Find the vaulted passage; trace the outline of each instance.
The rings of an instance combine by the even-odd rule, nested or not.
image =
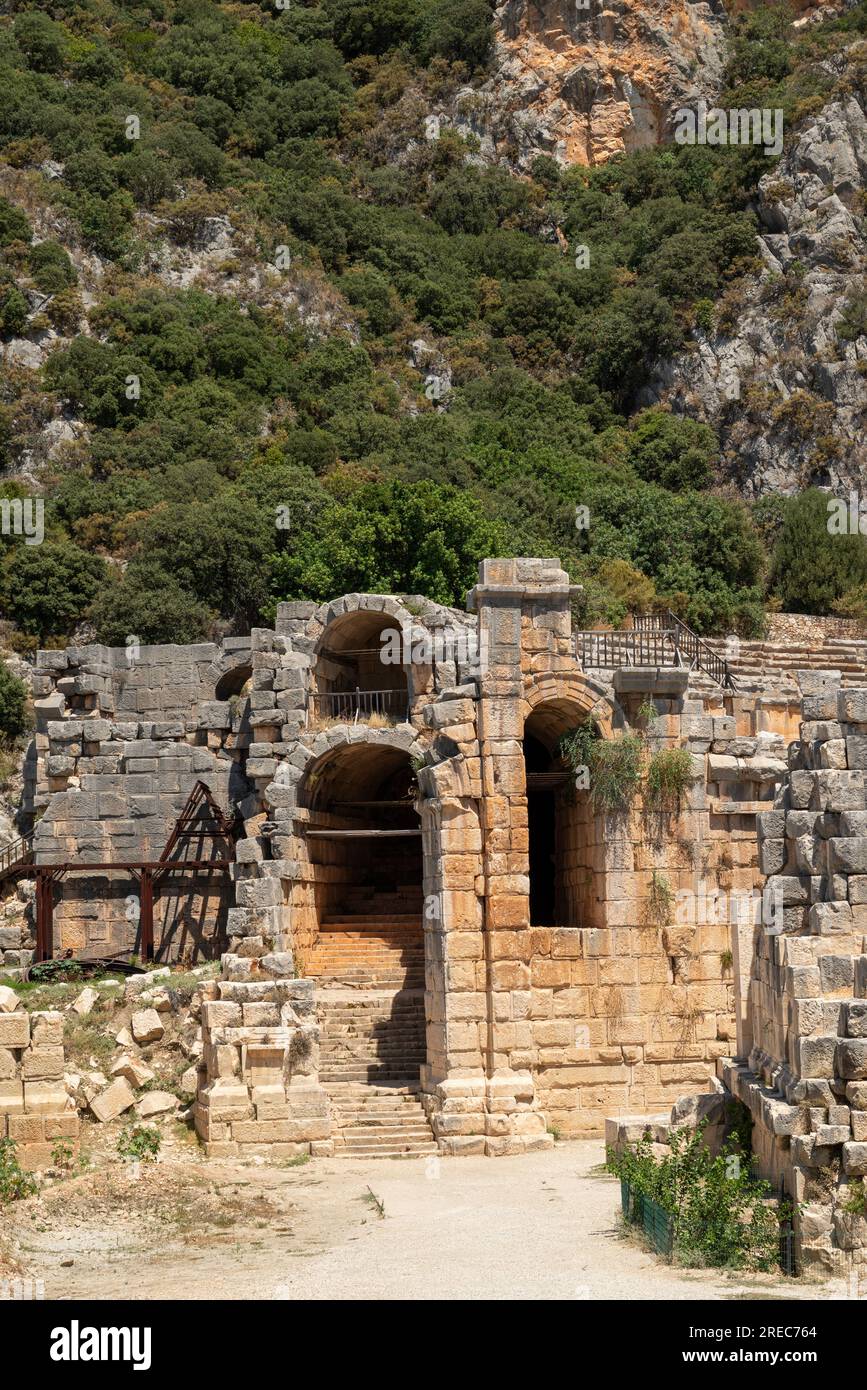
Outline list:
[[[324,757],[307,776],[305,797],[309,810],[307,841],[319,929],[305,972],[318,978],[317,1005],[321,1028],[320,1079],[332,1098],[338,1125],[335,1141],[338,1152],[388,1155],[434,1152],[436,1147],[418,1097],[420,1067],[425,1060],[424,951],[422,927],[422,847],[419,820],[414,808],[414,773],[407,753],[375,742],[342,746]]]
[[[390,924],[420,931],[422,903],[422,851],[419,819],[412,802],[415,794],[414,775],[408,755],[404,751],[374,742],[343,745],[319,761],[307,775],[305,787],[309,815],[307,839],[319,928],[357,930],[365,926]]]
[[[571,704],[550,702],[537,707],[526,721],[523,742],[528,808],[530,903],[530,923],[536,926],[578,926],[587,924],[586,904],[592,885],[592,872],[589,860],[590,809],[586,790],[577,790],[574,775],[557,752],[560,737],[579,722],[581,715]]]
[[[393,721],[405,719],[408,711],[408,690],[406,674],[401,661],[402,649],[399,626],[394,617],[380,612],[356,611],[335,620],[325,632],[317,654],[315,673],[316,689],[310,696],[310,709],[315,719],[370,717]]]

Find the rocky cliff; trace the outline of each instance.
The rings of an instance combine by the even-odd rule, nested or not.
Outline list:
[[[655,383],[643,393],[641,403],[669,402],[674,410],[711,423],[721,438],[724,474],[749,496],[772,492],[792,493],[811,484],[842,492],[863,487],[867,458],[867,346],[864,275],[867,264],[863,193],[867,171],[867,106],[864,93],[854,88],[805,121],[778,165],[761,180],[757,210],[761,229],[760,246],[766,269],[738,283],[710,331],[694,330],[694,350],[659,366]],[[845,78],[845,62],[837,75]]]
[[[618,153],[654,144],[671,137],[673,112],[679,107],[716,94],[722,77],[726,40],[725,16],[721,0],[535,0],[508,0],[496,10],[496,47],[493,75],[480,91],[464,93],[464,121],[482,138],[483,152],[504,156],[525,169],[538,154],[548,154],[565,164],[598,165]]]

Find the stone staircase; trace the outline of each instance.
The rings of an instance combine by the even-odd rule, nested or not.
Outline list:
[[[798,670],[840,670],[842,686],[859,686],[867,684],[867,644],[863,640],[827,637],[820,643],[807,643],[763,641],[741,641],[733,657],[723,638],[707,639],[707,644],[720,654],[728,654],[729,664],[741,690],[784,680],[794,681]]]
[[[417,915],[393,913],[325,920],[307,971],[318,978],[317,1009],[321,1029],[320,1080],[332,1099],[337,1127],[334,1136],[336,1154],[346,1156],[412,1157],[438,1152],[419,1097],[419,1069],[425,1058],[424,977],[423,937]]]

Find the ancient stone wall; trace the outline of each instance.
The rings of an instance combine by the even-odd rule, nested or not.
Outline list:
[[[52,1165],[52,1151],[59,1145],[77,1152],[79,1120],[74,1101],[68,1096],[64,1082],[63,1015],[58,1012],[27,1012],[11,989],[0,987],[0,1137],[16,1141],[16,1158],[24,1169],[43,1169]]]
[[[104,648],[40,654],[36,859],[43,865],[79,855],[97,861],[157,854],[197,777],[237,819],[239,833],[230,881],[219,900],[209,899],[204,882],[178,883],[174,910],[187,903],[183,929],[157,924],[157,943],[172,952],[222,950],[225,988],[251,987],[250,997],[219,996],[242,1013],[214,1028],[261,1028],[262,1036],[213,1042],[236,1050],[230,1074],[209,1070],[206,1083],[246,1087],[245,1114],[216,1119],[203,1099],[202,1122],[213,1144],[254,1142],[220,1127],[260,1122],[248,1044],[274,1052],[267,1071],[288,1045],[272,986],[303,977],[323,919],[337,907],[353,861],[320,836],[352,824],[322,790],[363,805],[371,775],[412,766],[421,836],[427,1046],[421,1078],[426,1107],[443,1151],[497,1154],[550,1142],[549,1128],[570,1135],[600,1134],[607,1115],[667,1106],[686,1089],[705,1088],[719,1057],[748,1049],[752,1020],[747,1005],[760,874],[755,827],[786,771],[785,745],[799,725],[801,690],[791,684],[737,694],[688,669],[583,669],[575,653],[569,579],[554,560],[486,560],[465,614],[415,598],[349,594],[325,606],[280,604],[275,626],[217,646],[110,651]],[[603,814],[586,785],[560,789],[552,863],[557,911],[543,924],[533,920],[525,734],[555,753],[559,737],[592,715],[607,740],[639,728],[648,751],[685,746],[691,755],[692,779],[679,805],[653,809],[639,792],[627,813]],[[136,924],[124,915],[131,884],[90,877],[61,884],[55,944],[99,954],[136,947]],[[387,631],[401,634],[400,660],[382,675],[383,690],[406,689],[406,704],[385,718],[361,702],[349,722],[330,713],[347,652]],[[264,1005],[271,1023],[249,1024],[243,1010]]]
[[[777,795],[774,809],[759,816],[760,856],[766,879],[768,914],[757,934],[747,996],[751,1048],[743,1050],[740,1060],[723,1061],[720,1073],[728,1088],[751,1108],[754,1120],[753,1143],[761,1173],[783,1187],[796,1203],[796,1228],[803,1266],[841,1275],[867,1264],[867,1241],[863,1181],[867,1170],[867,808],[867,689],[842,689],[832,682],[805,700],[799,739],[791,744],[789,772]]]

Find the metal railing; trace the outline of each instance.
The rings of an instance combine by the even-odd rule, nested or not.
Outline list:
[[[734,678],[727,662],[672,612],[668,611],[662,614],[634,615],[632,629],[620,631],[588,631],[576,633],[576,650],[582,665],[609,669],[624,666],[666,666],[699,668],[724,688],[736,689]]]
[[[19,864],[29,864],[32,860],[33,832],[10,842],[0,849],[0,878],[4,877]]]
[[[409,707],[408,696],[406,690],[376,690],[370,691],[357,689],[349,692],[310,693],[307,698],[308,721],[326,718],[349,722],[356,722],[376,716],[388,719],[402,721],[408,717]]]
[[[676,666],[682,664],[678,660],[675,646],[669,632],[643,633],[632,630],[618,631],[588,631],[575,633],[577,653],[583,667],[594,667],[606,669],[628,666]]]

